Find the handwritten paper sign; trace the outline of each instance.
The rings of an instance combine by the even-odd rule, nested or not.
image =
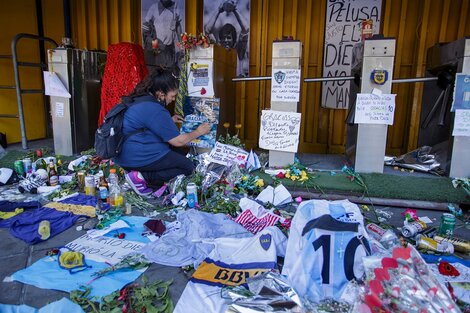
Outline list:
[[[234,146],[223,144],[219,142],[216,142],[214,147],[209,154],[209,158],[211,162],[217,163],[223,165],[229,166],[235,162],[239,165],[245,164],[249,154],[244,150]]]
[[[451,112],[455,112],[455,110],[462,109],[470,109],[470,75],[460,73],[456,74],[455,83],[454,94]]]
[[[273,69],[272,74],[271,87],[272,85],[271,94],[271,101],[290,102],[298,102],[300,97],[300,69]]]
[[[62,102],[55,102],[55,117],[64,117],[64,103]]]
[[[457,109],[455,112],[454,125],[454,127],[452,135],[455,136],[470,136],[470,110]]]
[[[358,94],[356,102],[355,121],[356,124],[382,124],[393,125],[395,106],[395,94],[382,94],[378,95],[374,94]]]
[[[45,71],[43,72],[45,91],[45,95],[63,97],[67,98],[71,98],[70,94],[60,79],[55,72]]]
[[[91,259],[98,262],[104,262],[106,261],[112,264],[116,264],[125,256],[130,253],[139,251],[146,244],[138,242],[125,240],[109,237],[97,237],[93,238],[87,234],[84,235],[69,243],[65,246],[75,251],[83,253],[86,259]]]
[[[261,123],[259,142],[259,146],[263,149],[290,152],[297,152],[299,140],[301,117],[301,113],[291,112],[285,112],[269,110],[262,110]]]
[[[323,73],[323,77],[351,76],[351,70],[352,52],[355,44],[361,41],[361,22],[368,19],[372,19],[372,30],[373,34],[379,34],[382,0],[329,0],[327,3],[325,35]],[[349,106],[349,93],[350,81],[335,81],[333,82],[324,82],[322,90],[322,107],[340,109],[347,109]]]

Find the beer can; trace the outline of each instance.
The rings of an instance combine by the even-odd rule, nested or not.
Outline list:
[[[421,221],[416,221],[407,224],[402,227],[402,232],[403,236],[408,238],[412,237],[426,229],[427,227],[426,223],[425,223]]]
[[[23,176],[25,172],[24,169],[24,164],[22,160],[18,160],[14,162],[14,166],[15,172],[16,172],[18,176]]]
[[[454,230],[456,222],[456,220],[455,216],[449,213],[444,213],[441,217],[441,221],[439,230],[439,234],[442,235],[451,236],[454,234]]]
[[[32,170],[32,162],[30,158],[27,158],[23,159],[24,172],[27,173],[31,172]]]
[[[87,175],[85,178],[85,194],[88,195],[96,196],[96,186],[95,179],[93,175]]]
[[[77,172],[77,179],[79,192],[84,192],[85,190],[85,171],[82,170]]]
[[[188,202],[188,207],[190,208],[195,208],[198,202],[197,193],[197,187],[195,183],[189,183],[187,186],[186,194]]]
[[[440,243],[444,242],[448,242],[452,244],[454,247],[455,251],[460,252],[467,254],[470,253],[470,242],[460,238],[435,235],[433,239],[438,242]]]
[[[426,237],[422,235],[417,235],[416,238],[416,244],[417,248],[434,251],[434,252],[447,253],[451,254],[454,253],[454,246],[449,242],[443,242],[439,243],[436,241],[430,238]]]

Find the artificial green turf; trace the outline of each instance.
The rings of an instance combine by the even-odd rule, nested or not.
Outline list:
[[[452,184],[451,179],[446,177],[425,178],[384,174],[360,174],[367,187],[368,194],[364,194],[364,188],[349,179],[345,173],[337,172],[333,175],[329,172],[316,172],[316,178],[312,182],[306,183],[294,182],[288,179],[282,179],[281,182],[288,188],[292,190],[302,190],[316,192],[331,193],[335,192],[341,194],[355,196],[365,196],[382,198],[414,200],[454,203],[470,203],[470,197],[461,189],[455,189]],[[267,184],[272,184],[273,179],[268,175],[259,171],[254,174],[264,179]]]

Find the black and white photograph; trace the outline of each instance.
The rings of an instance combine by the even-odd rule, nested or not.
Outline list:
[[[185,24],[185,4],[184,0],[141,0],[142,39],[145,58],[145,63],[149,66],[174,67],[179,65],[180,61],[183,56],[183,51],[178,48],[176,44],[179,40],[180,33],[184,32]]]
[[[212,40],[228,49],[236,49],[237,53],[237,76],[249,76],[249,44],[250,10],[250,0],[217,0],[213,1],[209,0],[204,2],[204,31]]]

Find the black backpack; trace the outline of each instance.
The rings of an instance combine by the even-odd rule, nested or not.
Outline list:
[[[107,113],[101,126],[97,130],[95,134],[95,149],[97,155],[105,159],[109,159],[118,156],[121,152],[124,141],[131,136],[138,133],[144,132],[146,129],[144,128],[136,130],[127,135],[123,135],[123,125],[124,115],[130,105],[127,101],[123,100],[122,102],[116,105]]]

